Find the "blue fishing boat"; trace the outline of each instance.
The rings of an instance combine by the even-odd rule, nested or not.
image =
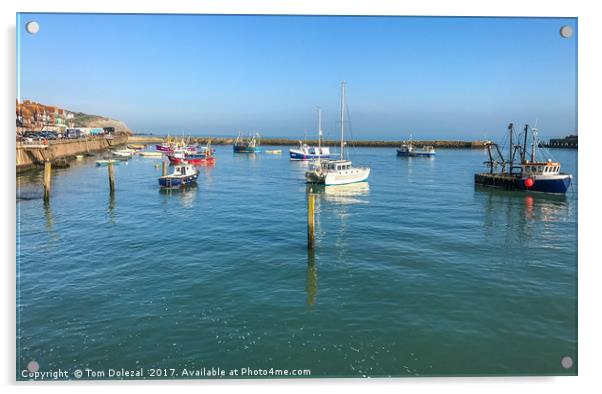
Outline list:
[[[165,176],[161,176],[158,180],[159,184],[161,188],[172,188],[183,187],[197,182],[198,176],[198,171],[193,165],[189,164],[185,164],[183,165],[178,165],[174,166],[174,171],[170,174]]]
[[[490,169],[489,173],[475,173],[475,184],[479,186],[493,187],[509,190],[558,194],[565,194],[571,185],[572,175],[560,172],[561,164],[551,158],[543,159],[537,157],[538,144],[537,137],[538,129],[525,125],[522,136],[523,142],[513,146],[514,127],[511,122],[508,127],[509,133],[509,147],[507,160],[503,155],[498,145],[494,143],[487,144],[488,160],[484,162]],[[531,131],[532,140],[529,153],[527,153],[528,132]],[[496,172],[499,167],[500,171]]]
[[[424,146],[421,148],[415,148],[412,141],[412,137],[410,135],[410,141],[401,145],[401,147],[397,149],[397,155],[405,157],[432,157],[436,155],[436,152],[433,146]]]
[[[235,141],[233,145],[233,151],[236,153],[254,153],[260,151],[259,144],[260,146],[260,139],[259,134],[254,134],[256,135],[251,136],[247,139],[242,138],[239,134]]]

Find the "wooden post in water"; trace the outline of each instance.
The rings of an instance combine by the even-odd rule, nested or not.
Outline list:
[[[162,176],[165,177],[166,175],[166,164],[164,160],[162,160]]]
[[[43,179],[44,185],[44,196],[43,198],[45,203],[49,202],[50,197],[51,183],[51,171],[52,165],[50,161],[49,160],[45,160],[44,167],[44,175]]]
[[[314,196],[313,191],[311,188],[307,194],[307,245],[308,249],[313,250],[314,248]]]
[[[110,194],[113,194],[115,190],[114,183],[114,179],[113,164],[114,163],[110,162],[108,164],[108,170],[109,186]]]

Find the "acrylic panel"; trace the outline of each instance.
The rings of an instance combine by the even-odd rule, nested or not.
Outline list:
[[[17,295],[16,380],[197,379],[577,375],[577,18],[95,14],[17,13],[16,169],[17,173]]]

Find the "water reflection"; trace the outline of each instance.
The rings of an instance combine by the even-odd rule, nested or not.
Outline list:
[[[49,201],[44,201],[43,204],[44,213],[45,225],[46,230],[50,232],[53,230],[53,217],[51,208],[50,203]]]
[[[160,188],[158,192],[164,196],[163,200],[164,206],[168,206],[170,200],[178,201],[185,208],[192,208],[194,205],[194,200],[195,202],[198,187],[196,183],[183,187],[167,189],[168,188]]]
[[[315,251],[311,250],[308,250],[307,255],[308,258],[307,262],[306,281],[307,305],[311,306],[314,305],[317,292],[317,276],[315,262]]]
[[[558,195],[527,193],[501,190],[475,186],[475,197],[483,199],[484,224],[487,232],[493,237],[504,233],[508,245],[517,243],[522,244],[535,240],[541,243],[545,243],[545,225],[550,223],[570,221],[570,205],[564,195]],[[544,224],[544,228],[539,227],[540,222]]]
[[[110,223],[114,225],[115,219],[114,209],[115,207],[115,193],[109,193],[108,206],[107,211],[107,215]]]
[[[369,195],[369,182],[360,182],[352,184],[331,186],[307,184],[307,191],[312,190],[316,197],[325,201],[341,205],[368,203],[368,199],[357,198]]]

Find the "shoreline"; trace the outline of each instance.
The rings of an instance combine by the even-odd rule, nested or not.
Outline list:
[[[413,140],[412,143],[417,147],[428,145],[438,148],[461,149],[484,149],[489,141],[477,140],[473,141],[451,140]],[[395,141],[361,140],[359,141],[348,141],[345,146],[354,147],[398,147],[409,141]],[[236,137],[214,137],[201,136],[197,137],[190,137],[190,142],[205,144],[210,140],[212,145],[230,145],[234,143]],[[299,146],[299,139],[273,138],[260,138],[261,145],[284,146]],[[128,143],[158,144],[166,141],[167,138],[142,135],[130,135],[128,138]],[[340,145],[340,141],[330,140],[321,141],[323,146],[335,147]],[[304,142],[310,145],[317,145],[318,141],[314,139],[309,139]]]
[[[16,147],[16,172],[19,173],[34,169],[42,166],[45,161],[50,161],[55,168],[68,167],[68,161],[75,159],[76,155],[92,152],[106,151],[116,146],[126,144],[128,140],[127,135],[115,135],[111,141],[103,137],[92,137],[69,140],[69,139],[49,141],[46,148],[37,148],[18,143]]]

